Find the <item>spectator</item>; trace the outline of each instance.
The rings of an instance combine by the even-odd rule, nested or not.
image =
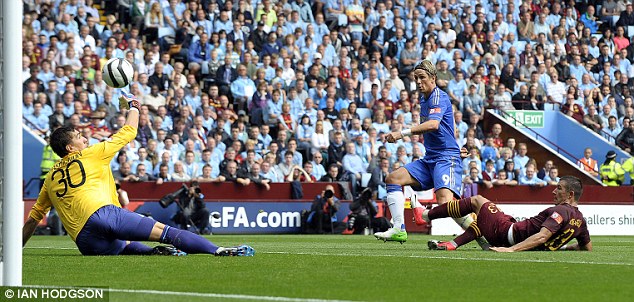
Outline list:
[[[266,178],[261,175],[260,164],[256,163],[254,163],[251,168],[251,171],[247,173],[248,178],[250,182],[263,187],[268,191],[270,190],[270,184],[271,180]]]
[[[560,179],[560,178],[558,175],[558,170],[557,166],[552,166],[548,173],[543,179],[548,185],[557,185]]]
[[[310,141],[311,145],[311,151],[313,154],[316,153],[327,154],[328,149],[330,144],[330,142],[326,133],[324,133],[323,121],[318,121],[315,126],[315,130],[311,135]],[[302,116],[302,120],[304,119]]]
[[[281,182],[283,182],[283,178],[282,180],[277,173],[276,169],[273,166],[269,161],[269,160],[265,159],[262,163],[261,165],[261,169],[260,174],[263,178],[270,179],[272,183]],[[268,155],[267,158],[269,158]]]
[[[343,158],[345,154],[345,147],[343,139],[343,134],[340,132],[335,132],[334,135],[333,140],[328,148],[328,160],[330,164],[335,164],[342,165]]]
[[[552,69],[550,72],[550,81],[546,85],[546,89],[545,89],[548,93],[548,104],[544,109],[551,110],[559,110],[565,102],[564,97],[566,96],[565,87],[563,83],[558,80],[559,76],[556,70]]]
[[[170,182],[172,181],[172,177],[170,173],[169,172],[169,168],[167,164],[163,163],[161,164],[160,164],[156,178],[157,178],[157,180],[156,184],[160,185],[161,184],[165,182]]]
[[[157,179],[156,178],[150,174],[147,173],[147,169],[145,165],[141,163],[136,166],[135,172],[136,171],[135,177],[136,175],[137,180],[141,182],[153,181]]]
[[[304,164],[304,169],[297,165],[294,165],[291,169],[291,171],[287,176],[285,180],[288,182],[297,181],[302,182],[306,182],[310,183],[316,181],[315,177],[310,174],[311,171],[312,173],[312,163],[308,162]]]
[[[527,151],[527,146],[525,143],[521,143],[519,144],[518,145],[518,150],[517,154],[513,157],[513,160],[515,164],[515,168],[517,173],[517,175],[525,175],[525,168],[528,163],[531,159],[527,156],[528,150]]]
[[[339,173],[339,166],[336,164],[330,164],[328,168],[327,173],[318,181],[325,182],[335,182],[339,181],[343,178],[342,177],[341,173]]]
[[[459,137],[460,138],[464,138],[469,127],[467,123],[463,121],[463,115],[462,111],[458,110],[457,110],[455,111],[454,112],[454,121],[456,125],[457,130],[456,133]]]
[[[48,133],[49,129],[49,117],[42,113],[42,104],[38,102],[33,104],[33,109],[32,113],[24,116],[30,123],[29,125],[32,130],[38,134],[43,137]]]
[[[132,171],[130,163],[126,161],[127,162],[124,162],[120,165],[119,170],[113,172],[113,176],[115,180],[122,181],[139,181],[139,179]]]
[[[591,5],[587,7],[587,9],[586,13],[581,15],[580,20],[585,26],[585,27],[589,28],[592,34],[596,33],[598,29],[597,19],[595,15],[594,16],[595,10],[595,8]]]
[[[521,176],[519,180],[519,184],[522,185],[535,186],[542,187],[548,184],[544,181],[538,178],[535,171],[535,166],[531,164],[530,164],[526,167],[525,171],[525,175]]]
[[[233,96],[234,100],[238,100],[245,103],[253,96],[256,90],[256,87],[254,83],[247,75],[247,66],[243,64],[237,67],[237,77],[235,76],[230,77],[229,79],[233,79],[230,85],[230,89]],[[217,75],[219,74],[217,71]]]
[[[221,172],[221,174],[225,179],[225,181],[234,182],[243,186],[248,186],[251,182],[247,175],[244,175],[238,174],[238,165],[236,161],[232,160],[227,163],[226,168],[225,170]]]
[[[176,161],[174,164],[174,171],[171,175],[173,181],[182,182],[186,182],[191,180],[191,176],[186,173],[184,169],[183,164],[181,161]]]
[[[634,25],[634,10],[632,7],[632,3],[628,2],[626,6],[626,10],[625,11],[621,11],[617,24],[618,25],[626,26],[630,26]]]
[[[488,188],[492,188],[492,184],[490,181],[486,181],[484,180],[480,177],[478,168],[473,167],[469,169],[469,174],[465,175],[462,180],[463,184],[463,185],[480,184],[484,185]]]
[[[298,146],[299,149],[306,150],[311,149],[312,145],[312,138],[315,132],[315,128],[311,123],[310,119],[307,115],[303,115],[300,119],[300,121],[297,125],[296,137]],[[287,102],[282,108],[286,107],[290,112],[290,106]],[[323,121],[322,123],[322,133],[323,131]],[[285,113],[283,109],[283,117]]]
[[[469,149],[469,153],[467,157],[463,159],[462,163],[463,171],[468,171],[469,166],[471,162],[475,162],[477,167],[482,167],[482,160],[481,162],[480,156],[479,149],[475,147],[473,147]]]
[[[481,149],[481,158],[483,162],[487,162],[485,161],[490,160],[494,161],[497,160],[500,156],[498,148],[494,146],[494,140],[493,136],[487,136],[486,141],[485,139],[485,144]]]
[[[498,171],[501,175],[501,171],[505,171],[507,181],[508,180],[513,180],[518,181],[520,177],[519,169],[515,169],[515,163],[513,159],[509,159],[505,161],[505,164],[503,170]]]
[[[546,160],[544,164],[544,167],[537,172],[537,177],[545,181],[546,181],[545,177],[549,175],[549,172],[550,170],[553,166],[553,161],[551,160]]]
[[[615,140],[622,130],[622,129],[618,124],[617,118],[614,116],[609,116],[607,120],[607,124],[608,126],[604,129],[603,130],[602,136],[611,143],[615,144],[616,140]]]
[[[603,126],[603,120],[600,116],[596,114],[596,106],[592,105],[588,107],[588,112],[589,113],[584,116],[583,121],[584,125],[591,129],[599,134],[603,133],[602,132]]]
[[[485,139],[484,133],[482,129],[479,124],[479,117],[481,116],[475,115],[470,115],[469,118],[469,129],[473,129],[474,131],[474,138],[478,140],[477,144],[479,148],[481,145],[481,141]]]
[[[482,179],[491,182],[497,179],[497,173],[495,168],[495,164],[493,160],[487,160],[485,164],[485,168],[482,172]]]
[[[628,145],[629,123],[634,114],[628,80],[634,48],[627,40],[626,26],[634,25],[632,5],[623,1],[606,1],[598,12],[594,6],[553,3],[549,5],[499,5],[483,2],[475,10],[460,2],[445,9],[412,2],[404,9],[392,2],[379,2],[365,10],[358,0],[342,5],[317,1],[314,14],[309,1],[301,0],[275,6],[267,0],[264,6],[255,8],[247,1],[201,4],[170,1],[164,9],[157,3],[125,0],[113,9],[128,13],[118,17],[108,16],[104,26],[97,24],[98,12],[87,2],[85,7],[61,2],[58,18],[51,18],[48,6],[25,15],[23,67],[26,119],[38,102],[42,105],[41,115],[48,118],[48,127],[67,123],[78,127],[87,126],[93,113],[106,112],[105,119],[95,119],[92,128],[106,126],[115,133],[126,121],[117,108],[118,91],[105,85],[98,70],[110,58],[127,58],[134,64],[137,72],[129,90],[143,101],[148,131],[143,130],[137,142],[146,147],[144,165],[148,171],[160,171],[158,160],[167,149],[169,176],[175,159],[186,160],[185,150],[195,151],[195,164],[204,167],[197,153],[210,147],[213,157],[205,162],[212,167],[211,176],[218,176],[227,146],[241,148],[255,128],[261,128],[254,138],[256,155],[268,150],[272,140],[270,133],[277,134],[284,102],[291,105],[286,117],[299,118],[306,113],[312,126],[304,134],[317,128],[319,120],[330,144],[310,145],[312,154],[319,149],[325,162],[342,164],[344,143],[362,129],[364,144],[370,142],[370,163],[378,167],[382,131],[420,122],[417,83],[411,70],[422,57],[438,63],[440,86],[446,81],[454,104],[478,124],[483,117],[484,99],[496,105],[507,104],[510,92],[513,100],[523,100],[523,110],[561,110],[583,123],[586,111],[582,102],[601,107],[607,139],[619,145]],[[461,145],[480,146],[484,136],[473,123],[463,124],[455,110]],[[398,158],[403,164],[423,153],[408,142]],[[371,108],[370,123],[362,119],[356,126],[357,106]],[[301,130],[292,129],[281,142],[272,148],[275,153],[287,150],[286,140]],[[157,38],[160,27],[173,28],[174,34]],[[239,125],[239,144],[229,134],[234,124]],[[135,146],[127,151],[129,158],[135,158],[142,149]],[[246,158],[246,151],[234,150],[232,160]],[[350,23],[350,28],[333,29],[344,19]],[[599,39],[591,35],[596,26],[602,35]],[[395,156],[399,145],[386,148]],[[204,74],[206,88],[197,88]],[[336,132],[343,135],[333,148]],[[277,155],[271,155],[272,165],[276,165]],[[289,10],[288,20],[279,12]],[[497,135],[493,145],[501,148]],[[618,127],[624,122],[626,131]],[[204,118],[201,126],[197,116]]]
[[[356,179],[361,180],[361,174],[367,172],[368,163],[364,162],[363,158],[356,153],[356,148],[355,143],[351,142],[347,142],[345,146],[346,153],[343,157],[342,161],[343,167],[346,171],[353,173],[355,175]]]
[[[507,177],[507,172],[506,170],[502,170],[498,172],[498,178],[492,181],[493,186],[503,186],[501,185],[513,186],[518,185],[518,184],[517,180],[509,180]]]
[[[492,127],[490,136],[494,137],[493,138],[493,145],[498,149],[504,146],[504,143],[501,137],[502,129],[502,128],[501,124],[497,123],[495,123]]]
[[[585,116],[584,111],[582,106],[574,102],[575,100],[573,95],[572,94],[568,94],[566,98],[566,102],[561,108],[561,112],[571,117],[580,123],[583,123],[584,117]]]
[[[631,155],[634,150],[634,120],[630,120],[629,123],[629,127],[625,128],[625,126],[623,129],[616,138],[616,142],[617,146],[621,147],[624,151],[630,153]]]

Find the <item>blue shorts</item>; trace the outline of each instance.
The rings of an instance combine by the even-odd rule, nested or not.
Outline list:
[[[124,209],[112,205],[108,205],[100,208],[92,214],[76,238],[76,244],[80,251],[84,255],[117,255],[121,253],[126,245],[126,241],[148,241],[150,234],[156,221],[152,219]]]
[[[461,194],[462,172],[462,167],[460,159],[455,157],[442,157],[440,158],[429,159],[425,158],[414,161],[404,166],[411,176],[419,182],[422,190],[427,190],[431,189],[438,190],[442,188],[446,188],[452,191],[457,198],[460,198]]]

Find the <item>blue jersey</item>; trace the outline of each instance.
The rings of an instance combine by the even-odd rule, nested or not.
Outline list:
[[[432,90],[430,95],[426,100],[424,96],[420,96],[421,118],[421,124],[428,120],[436,120],[440,121],[439,128],[437,131],[431,131],[423,134],[424,140],[424,146],[426,150],[425,159],[432,159],[447,156],[460,157],[460,149],[455,138],[453,110],[451,102],[448,95],[437,87]]]

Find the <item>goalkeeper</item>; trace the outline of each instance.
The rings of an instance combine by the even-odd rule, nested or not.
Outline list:
[[[53,206],[57,209],[63,225],[83,255],[137,255],[160,254],[177,255],[203,253],[221,256],[252,256],[255,252],[250,246],[244,246],[226,248],[217,246],[200,236],[187,231],[167,226],[154,220],[120,208],[113,176],[109,164],[113,157],[126,145],[136,137],[139,118],[139,102],[132,96],[124,93],[120,100],[120,107],[129,109],[125,125],[109,140],[87,147],[87,139],[78,131],[70,127],[62,127],[52,132],[51,143],[54,152],[62,158],[48,172],[36,203],[33,207],[23,228],[23,246],[27,243],[39,222]],[[137,241],[153,241],[174,245],[175,249],[162,246],[151,248]]]

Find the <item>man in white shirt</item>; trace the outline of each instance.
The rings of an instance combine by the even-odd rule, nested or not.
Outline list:
[[[546,88],[547,96],[549,104],[546,104],[544,107],[545,110],[553,110],[558,111],[563,103],[564,101],[564,96],[566,93],[565,85],[561,82],[558,81],[558,74],[556,70],[552,68],[550,73],[550,77],[551,81],[547,83]]]
[[[362,83],[362,93],[364,94],[368,92],[371,92],[372,84],[377,84],[380,92],[382,86],[380,81],[378,78],[378,74],[376,70],[372,68],[369,72],[369,77],[363,80]]]
[[[446,47],[449,42],[455,42],[456,38],[456,33],[452,28],[451,30],[451,25],[449,21],[444,21],[442,27],[443,25],[442,29],[443,30],[438,33],[438,40],[442,47]]]

